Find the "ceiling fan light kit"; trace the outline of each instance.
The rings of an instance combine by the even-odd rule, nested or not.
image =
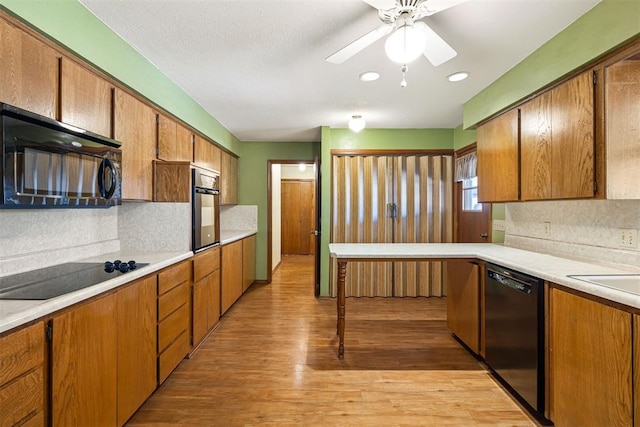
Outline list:
[[[385,43],[385,51],[388,57],[394,62],[402,64],[406,64],[411,62],[418,58],[424,51],[427,46],[427,40],[426,35],[419,26],[414,26],[413,22],[409,16],[400,17],[398,21],[400,25],[387,39]]]
[[[363,119],[361,115],[353,115],[351,119],[349,120],[348,125],[349,129],[350,129],[354,132],[358,133],[359,132],[365,127],[366,123],[364,119]]]

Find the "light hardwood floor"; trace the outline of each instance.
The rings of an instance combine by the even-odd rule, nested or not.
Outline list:
[[[377,298],[347,299],[347,318],[344,361],[337,359],[336,315],[335,299],[314,299],[312,279],[312,256],[287,256],[274,274],[272,285],[254,285],[224,316],[219,326],[191,360],[184,360],[164,384],[148,400],[130,421],[128,425],[276,426],[536,426],[529,417],[485,371],[482,365],[455,341],[446,328],[446,299],[420,298],[389,299]]]

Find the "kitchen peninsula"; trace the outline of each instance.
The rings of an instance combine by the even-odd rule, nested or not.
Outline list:
[[[589,283],[569,276],[574,275],[603,275],[640,274],[640,268],[623,265],[608,265],[576,260],[512,248],[500,245],[480,243],[447,243],[441,244],[397,243],[378,244],[374,243],[331,243],[329,247],[331,257],[336,259],[338,267],[337,302],[339,345],[338,356],[341,360],[344,356],[345,300],[345,282],[349,263],[357,262],[404,261],[439,261],[458,262],[474,260],[492,262],[574,290],[640,310],[640,295]]]

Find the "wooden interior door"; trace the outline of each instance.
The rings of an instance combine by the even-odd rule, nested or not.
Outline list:
[[[315,189],[313,180],[299,180],[283,179],[281,183],[281,206],[282,230],[281,234],[282,254],[289,255],[308,255],[313,253],[313,248],[311,238],[311,231],[315,229],[314,220]]]
[[[481,203],[482,211],[467,211],[463,209],[462,198],[462,182],[455,182],[456,227],[455,240],[458,243],[489,243],[492,241],[491,234],[491,203]]]

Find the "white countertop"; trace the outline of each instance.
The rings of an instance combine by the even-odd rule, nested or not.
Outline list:
[[[125,260],[135,259],[138,263],[149,263],[149,265],[129,272],[104,282],[70,293],[46,300],[0,300],[0,333],[4,332],[31,321],[53,313],[59,310],[120,286],[136,279],[147,275],[193,256],[193,252],[130,252],[122,251],[79,260],[73,262],[101,262],[118,259]]]
[[[333,243],[329,245],[330,256],[339,259],[375,258],[379,259],[416,258],[420,259],[429,258],[440,259],[473,258],[490,262],[577,290],[640,309],[640,295],[630,293],[568,277],[570,275],[640,274],[640,268],[627,265],[581,261],[487,243],[447,243],[441,244],[415,243],[379,244],[373,243],[365,244]]]
[[[220,234],[221,234],[220,244],[225,245],[244,238],[248,237],[252,235],[257,234],[257,230],[221,230]]]

